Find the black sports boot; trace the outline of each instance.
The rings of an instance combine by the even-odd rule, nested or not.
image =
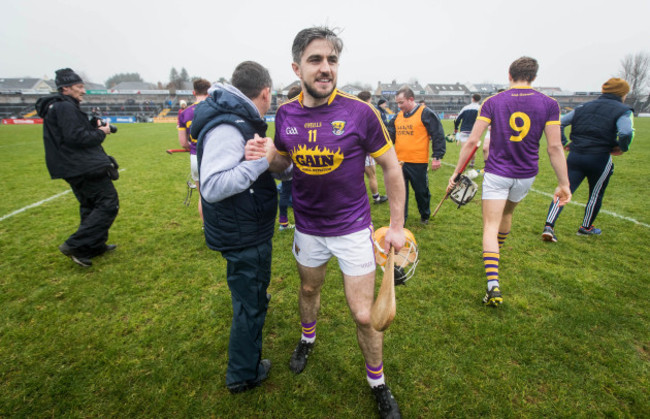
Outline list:
[[[290,359],[290,367],[291,371],[297,374],[301,373],[304,369],[306,365],[308,357],[314,346],[314,343],[309,343],[301,339],[295,349]]]
[[[370,387],[376,399],[381,419],[401,419],[401,414],[397,403],[391,392],[390,388],[385,384],[374,387]]]

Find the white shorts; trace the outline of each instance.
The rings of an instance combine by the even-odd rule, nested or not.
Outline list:
[[[482,189],[482,200],[508,200],[512,202],[519,202],[525,198],[531,188],[535,178],[534,176],[530,178],[520,179],[509,178],[485,172]]]
[[[460,132],[458,136],[458,140],[462,143],[466,142],[469,138],[470,137],[470,133],[468,132]]]
[[[324,237],[305,234],[296,230],[294,234],[293,253],[296,260],[302,266],[315,268],[323,265],[329,261],[333,255],[337,257],[341,271],[346,275],[353,276],[361,276],[375,271],[375,260],[372,236],[373,230],[371,226],[360,231],[342,236]]]
[[[375,166],[375,161],[373,157],[372,157],[368,154],[366,154],[365,164],[366,168],[368,166]]]
[[[191,175],[194,182],[198,182],[199,180],[198,165],[197,155],[190,154],[191,171]]]

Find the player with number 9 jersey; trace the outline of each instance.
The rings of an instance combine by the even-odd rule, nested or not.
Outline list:
[[[530,178],[536,176],[538,172],[539,148],[540,139],[547,125],[560,125],[560,111],[558,102],[528,86],[516,86],[488,98],[481,107],[477,119],[482,120],[491,125],[489,157],[486,163],[485,172],[505,177],[519,179]]]

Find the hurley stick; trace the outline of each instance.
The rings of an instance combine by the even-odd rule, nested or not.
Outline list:
[[[391,245],[390,251],[384,269],[384,273],[381,285],[376,299],[371,308],[371,323],[373,328],[378,331],[383,331],[387,329],[395,317],[396,311],[395,286],[394,281],[394,249]]]

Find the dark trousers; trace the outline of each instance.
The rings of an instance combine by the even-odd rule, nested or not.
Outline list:
[[[568,175],[570,183],[570,189],[573,194],[586,176],[590,189],[588,202],[586,206],[582,226],[588,228],[593,224],[598,214],[602,204],[603,197],[609,181],[614,170],[612,159],[609,154],[579,154],[571,151],[567,159]],[[546,224],[553,227],[562,210],[557,203],[551,202],[547,217]]]
[[[431,214],[430,205],[430,201],[431,197],[429,188],[428,175],[428,163],[404,163],[402,169],[405,182],[406,197],[405,202],[404,218],[405,223],[408,217],[409,183],[411,184],[414,192],[419,213],[422,220],[428,220]]]
[[[92,257],[102,253],[108,237],[108,232],[118,213],[119,207],[119,201],[117,191],[107,173],[84,175],[65,179],[70,185],[80,205],[80,224],[76,232],[67,239],[66,243],[73,251],[76,256],[85,257]]]
[[[227,281],[231,294],[233,313],[230,335],[229,348],[229,357],[226,378],[226,386],[255,380],[262,369],[260,363],[262,351],[262,333],[268,306],[266,292],[270,282],[271,268],[272,242],[269,240],[261,244],[243,249],[222,252],[223,257],[227,260]]]
[[[286,221],[288,214],[288,207],[292,205],[292,181],[282,181],[280,190],[279,199],[279,213],[281,221],[284,218]]]

